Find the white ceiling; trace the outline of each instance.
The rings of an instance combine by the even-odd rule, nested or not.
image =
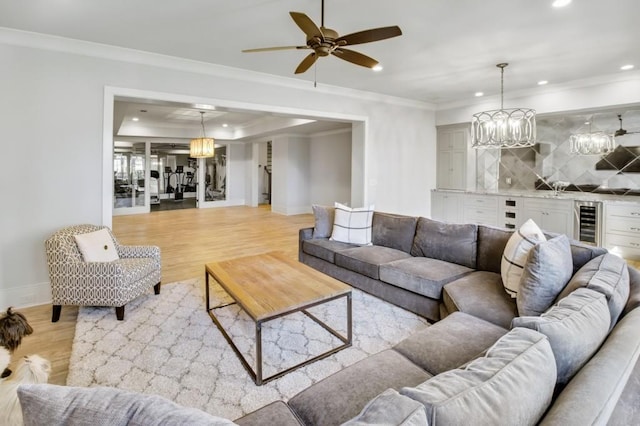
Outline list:
[[[640,0],[575,0],[567,7],[560,9],[551,7],[552,0],[325,0],[325,26],[337,30],[341,35],[375,27],[399,25],[403,32],[402,36],[352,48],[379,60],[385,69],[378,73],[332,57],[320,58],[315,69],[318,84],[327,84],[381,93],[438,104],[470,100],[478,90],[492,96],[499,93],[499,71],[494,65],[500,62],[511,63],[505,72],[505,91],[536,90],[538,80],[548,80],[550,85],[619,74],[621,65],[630,63],[640,70]],[[314,80],[314,69],[294,77],[294,69],[308,52],[292,50],[263,53],[242,53],[241,49],[287,45],[305,45],[305,36],[289,16],[289,11],[304,12],[319,25],[321,0],[185,0],[179,1],[137,0],[90,1],[86,0],[0,0],[0,26],[142,50],[310,81]]]

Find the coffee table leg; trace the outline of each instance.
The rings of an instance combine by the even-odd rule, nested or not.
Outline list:
[[[206,283],[205,287],[206,297],[206,309],[208,313],[210,310],[210,296],[209,291],[210,293],[209,282],[209,274],[205,267],[205,279]]]
[[[256,385],[262,385],[262,343],[261,332],[262,324],[259,320],[256,324]]]
[[[347,296],[347,336],[348,344],[349,346],[352,342],[352,294],[350,291]]]

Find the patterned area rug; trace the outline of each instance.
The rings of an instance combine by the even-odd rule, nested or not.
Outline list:
[[[276,400],[287,400],[312,384],[370,355],[387,349],[411,334],[428,326],[426,320],[358,290],[353,289],[353,346],[261,386],[256,386],[205,310],[204,280],[194,279],[164,286],[160,295],[146,294],[126,306],[125,321],[117,321],[113,308],[81,307],[78,317],[67,381],[68,386],[107,386],[149,394],[161,395],[182,405],[198,408],[217,416],[234,419]],[[342,343],[301,312],[263,324],[263,353],[265,377]],[[235,304],[215,311],[241,352],[249,359],[255,359],[255,326]],[[311,309],[312,314],[326,321],[335,329],[343,333],[346,328],[346,302],[343,298]],[[219,288],[212,296],[212,306],[225,302],[229,297]]]

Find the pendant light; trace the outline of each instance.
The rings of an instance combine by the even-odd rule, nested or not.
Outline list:
[[[535,110],[523,108],[504,109],[503,104],[504,74],[504,68],[508,66],[508,63],[500,63],[495,66],[501,69],[501,104],[499,110],[484,111],[473,115],[472,122],[472,146],[475,148],[512,148],[529,147],[535,145],[536,131]]]
[[[592,119],[587,122],[589,126],[588,132],[572,134],[570,137],[570,153],[574,155],[601,155],[608,154],[614,151],[616,146],[614,137],[596,129],[595,132],[592,128]]]
[[[204,115],[204,111],[200,111],[201,117],[202,136],[200,138],[192,139],[190,142],[190,157],[195,158],[209,158],[214,156],[215,147],[213,138],[206,138],[205,134],[204,121],[203,119]]]

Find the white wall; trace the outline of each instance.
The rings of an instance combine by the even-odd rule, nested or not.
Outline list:
[[[127,50],[0,29],[0,121],[0,144],[3,158],[22,159],[2,162],[3,176],[13,177],[0,180],[3,203],[0,221],[0,306],[23,306],[46,302],[50,297],[43,241],[52,233],[63,226],[82,223],[103,223],[103,199],[103,131],[107,136],[112,129],[103,129],[105,86],[182,95],[213,102],[220,100],[272,110],[300,110],[309,115],[340,114],[364,118],[366,139],[362,151],[365,158],[359,186],[364,200],[386,211],[429,215],[429,190],[435,187],[435,170],[424,165],[435,157],[435,116],[428,105],[399,99],[322,86],[314,89],[307,82],[273,77]],[[233,192],[245,197],[246,189],[233,187]]]
[[[272,212],[288,215],[306,213],[311,211],[309,190],[310,186],[310,138],[306,137],[287,135],[278,135],[272,138],[272,164],[273,168],[272,181]]]
[[[311,204],[332,205],[337,201],[343,203],[351,204],[351,180],[352,156],[351,129],[343,130],[312,135],[310,141],[310,182],[309,191]]]

